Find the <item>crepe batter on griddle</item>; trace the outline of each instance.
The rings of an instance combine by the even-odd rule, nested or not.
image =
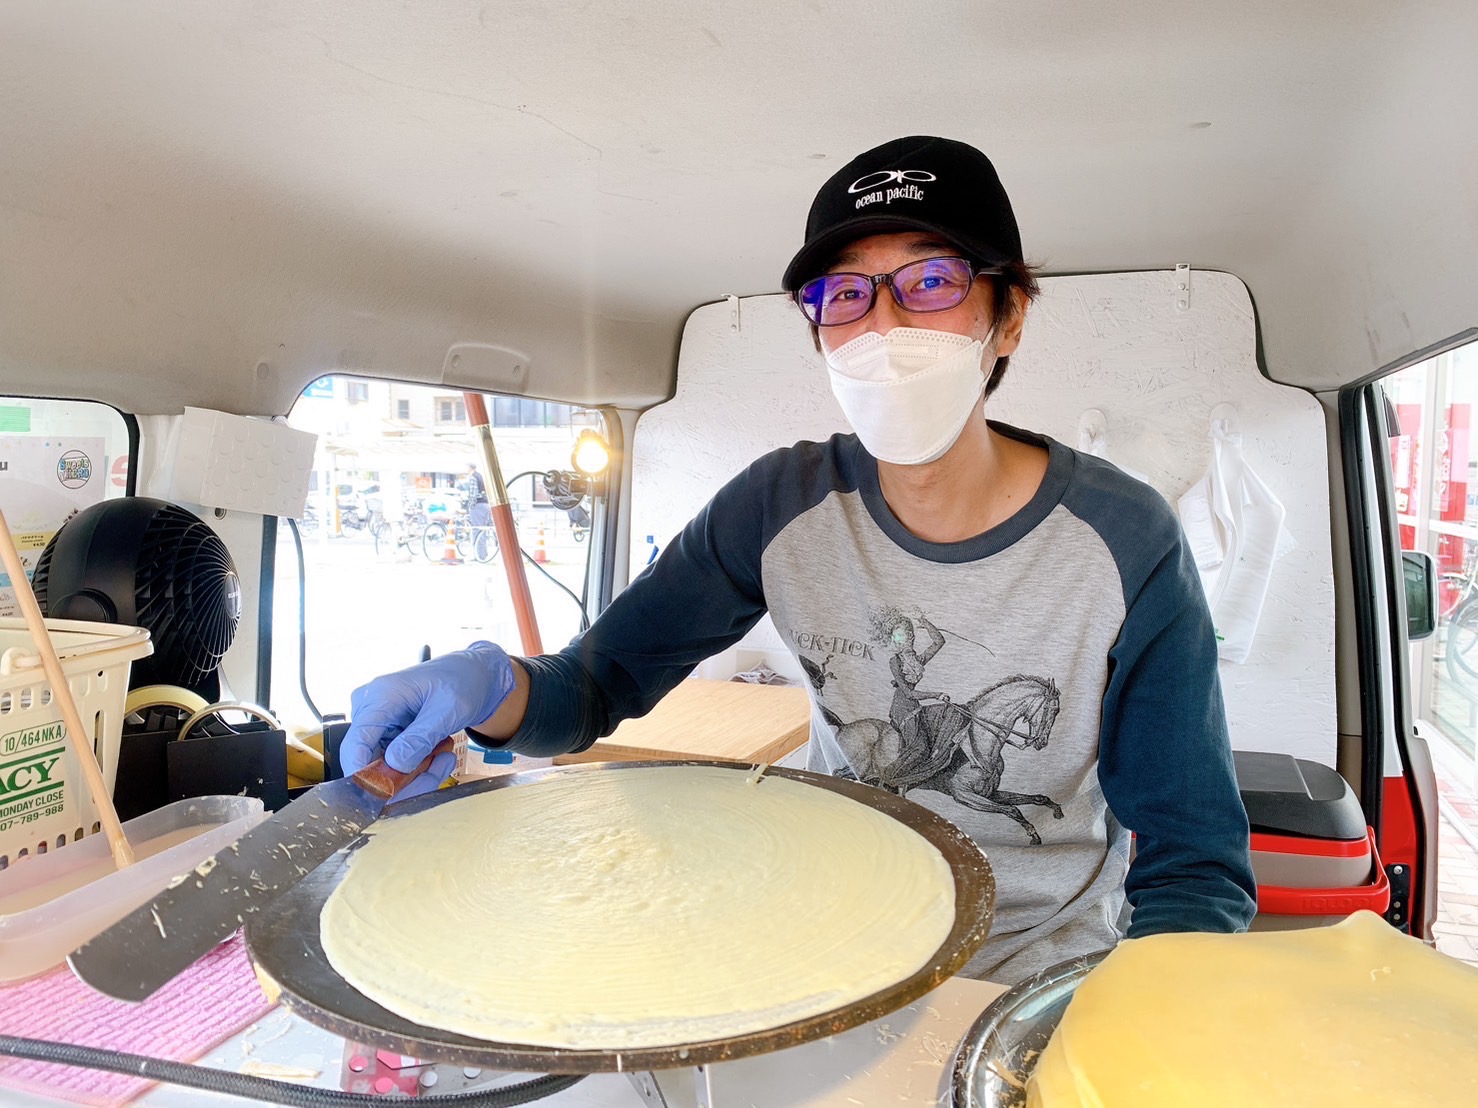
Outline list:
[[[584,1049],[658,1047],[754,1033],[842,1007],[896,983],[920,969],[944,942],[954,923],[954,881],[948,863],[934,846],[900,822],[844,796],[796,781],[717,767],[686,766],[557,775],[532,784],[478,793],[384,825],[357,853],[322,913],[322,942],[331,966],[353,986],[392,1012],[418,1023],[497,1042]]]

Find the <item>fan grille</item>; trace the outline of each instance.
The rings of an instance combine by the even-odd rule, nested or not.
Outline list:
[[[224,543],[208,525],[187,510],[160,500],[134,550],[121,549],[122,543],[110,541],[104,525],[99,526],[89,558],[117,558],[125,567],[132,561],[134,623],[150,630],[155,654],[133,664],[131,685],[164,683],[194,686],[213,673],[233,640],[240,615],[241,599],[233,562]],[[66,595],[77,582],[53,580],[53,563],[60,532],[41,553],[33,578],[33,588],[43,612],[48,610],[48,594]],[[127,597],[112,597],[120,613],[127,609]],[[123,505],[125,501],[111,501],[90,510],[106,513],[110,505]]]
[[[135,606],[139,624],[150,629],[156,652],[150,668],[165,670],[172,681],[192,686],[215,670],[232,641],[239,618],[240,600],[233,564],[224,543],[203,521],[171,504],[155,515],[142,541],[136,569]]]

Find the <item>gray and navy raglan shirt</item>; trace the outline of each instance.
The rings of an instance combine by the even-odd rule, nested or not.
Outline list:
[[[999,891],[990,937],[963,972],[1010,985],[1060,960],[1114,945],[1126,894],[1131,907],[1130,937],[1168,931],[1236,931],[1246,927],[1255,911],[1247,819],[1235,784],[1217,670],[1215,637],[1196,568],[1171,509],[1156,492],[1107,463],[1031,433],[992,423],[995,431],[1049,450],[1047,476],[1030,502],[1003,524],[964,542],[934,543],[915,537],[894,518],[881,493],[876,463],[852,434],[774,451],[731,480],[589,629],[560,653],[524,660],[532,678],[528,714],[508,748],[540,757],[584,748],[628,717],[645,714],[699,662],[736,642],[767,612],[811,681],[811,769],[863,780],[928,807],[963,828],[989,856]]]

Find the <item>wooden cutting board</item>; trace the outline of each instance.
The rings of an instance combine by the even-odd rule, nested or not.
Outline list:
[[[626,720],[610,735],[583,752],[555,757],[555,764],[683,758],[775,763],[808,740],[811,708],[804,688],[688,678],[666,695],[647,716]]]

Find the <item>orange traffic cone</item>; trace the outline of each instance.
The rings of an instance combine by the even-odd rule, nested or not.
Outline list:
[[[463,563],[457,551],[455,539],[455,528],[449,525],[445,528],[445,542],[444,551],[439,564],[448,565],[459,565]]]
[[[545,529],[542,525],[538,528],[536,545],[533,554],[533,560],[537,563],[545,565],[548,561],[546,542]]]

